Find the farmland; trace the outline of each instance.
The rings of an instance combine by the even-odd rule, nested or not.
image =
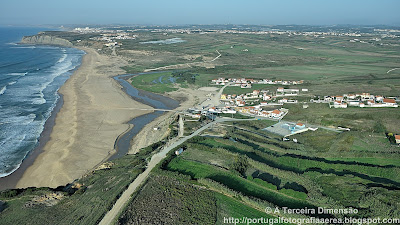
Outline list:
[[[262,209],[266,207],[313,208],[319,207],[336,208],[350,207],[359,209],[358,216],[364,218],[379,216],[395,217],[399,215],[400,183],[399,175],[398,154],[380,149],[384,154],[371,152],[367,154],[361,153],[369,150],[369,146],[359,146],[355,149],[351,148],[345,152],[341,149],[330,148],[332,142],[340,142],[352,133],[338,133],[322,130],[312,135],[305,133],[298,135],[299,142],[282,142],[280,138],[262,130],[262,127],[270,125],[270,121],[245,121],[241,122],[228,122],[212,129],[225,129],[225,137],[194,137],[182,145],[184,152],[177,156],[172,152],[152,172],[150,178],[136,194],[118,220],[121,224],[127,221],[157,221],[150,212],[161,210],[157,205],[161,198],[167,202],[160,213],[166,213],[172,221],[193,221],[194,215],[186,212],[200,206],[198,212],[202,217],[213,218],[212,224],[222,224],[222,215],[262,215]],[[141,214],[144,208],[139,205],[149,203],[151,210],[147,209]],[[380,155],[380,160],[371,160],[371,154]],[[271,216],[282,216],[290,217],[294,215],[279,213]],[[319,215],[313,216],[336,216],[340,218],[340,215]],[[313,140],[314,136],[324,138],[320,139]],[[196,195],[190,194],[196,191]],[[203,224],[209,224],[208,220]],[[323,149],[328,147],[329,151]]]

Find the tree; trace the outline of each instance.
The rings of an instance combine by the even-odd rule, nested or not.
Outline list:
[[[240,174],[245,175],[245,171],[246,172],[249,165],[247,157],[242,155],[239,155],[239,156],[235,158],[235,160],[232,165],[232,169],[240,173]]]

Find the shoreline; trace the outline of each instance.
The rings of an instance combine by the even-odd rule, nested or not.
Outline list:
[[[19,176],[13,176],[17,183],[13,188],[40,187],[55,187],[69,183],[85,174],[114,153],[114,143],[117,137],[129,129],[128,121],[145,113],[134,110],[128,110],[123,108],[151,108],[148,106],[131,99],[112,78],[123,72],[120,68],[125,62],[118,58],[101,55],[92,49],[77,47],[87,53],[82,58],[81,64],[60,89],[59,93],[63,95],[64,103],[55,117],[55,122],[47,141],[40,143],[43,147],[41,151],[35,151],[35,157],[29,156],[31,163],[27,159],[25,171],[21,171]]]
[[[53,152],[48,151],[48,147],[53,144],[55,134],[54,128],[60,118],[64,118],[63,112],[67,106],[64,106],[64,97],[68,98],[69,94],[65,90],[76,77],[79,76],[81,70],[85,67],[93,67],[93,63],[88,65],[87,58],[93,54],[108,60],[117,58],[108,56],[100,55],[94,50],[80,47],[75,47],[87,53],[82,57],[80,65],[58,91],[60,98],[46,123],[43,131],[40,136],[38,146],[33,149],[22,162],[20,167],[14,172],[8,176],[0,178],[0,190],[12,188],[41,187],[45,186],[54,187],[65,185],[80,177],[102,163],[120,155],[116,145],[121,137],[133,130],[135,126],[131,122],[138,118],[148,115],[152,116],[156,111],[150,110],[146,112],[143,111],[130,114],[127,119],[118,125],[124,126],[122,131],[117,133],[112,141],[112,146],[101,158],[89,165],[79,166],[76,169],[80,171],[77,175],[65,177],[62,179],[52,179],[54,180],[42,182],[48,176],[57,177],[57,173],[46,167],[45,165],[52,167],[60,162],[51,163],[42,159]],[[164,135],[166,130],[163,128],[156,132],[151,132],[153,125],[158,124],[165,123],[174,112],[167,112],[157,116],[149,122],[145,123],[128,142],[130,146],[124,154],[131,154],[135,152],[139,149],[157,141]],[[148,103],[144,100],[136,98],[127,92],[125,86],[113,78],[121,75],[122,70],[118,67],[116,68],[105,67],[106,70],[112,70],[104,73],[102,79],[107,79],[112,82],[109,88],[115,89],[113,93],[129,98],[136,107],[147,108],[151,109],[154,104]],[[191,95],[189,98],[181,98],[182,91],[178,91],[174,94],[169,93],[160,95],[139,89],[137,89],[140,95],[151,96],[151,99],[159,101],[167,107],[175,110],[184,108],[190,102],[189,99],[193,99],[192,93],[184,93]],[[70,159],[64,158],[63,160],[72,164],[76,163],[74,159],[76,156]],[[166,99],[177,101],[178,105],[170,102]],[[96,60],[95,64],[100,64],[101,60]],[[38,169],[42,174],[35,173]],[[68,171],[63,171],[63,174],[68,174]],[[40,176],[42,181],[37,181]],[[88,80],[87,75],[84,82]],[[65,154],[65,151],[58,151]],[[52,159],[57,159],[53,156]]]
[[[44,129],[40,135],[37,146],[31,151],[28,154],[23,160],[17,170],[10,174],[4,177],[0,177],[0,191],[8,189],[12,189],[15,188],[18,182],[22,177],[25,171],[33,164],[35,160],[41,153],[45,144],[49,141],[51,133],[55,124],[55,120],[58,113],[61,109],[64,103],[63,99],[63,95],[57,92],[60,97],[57,102],[50,116],[46,121],[44,125]]]

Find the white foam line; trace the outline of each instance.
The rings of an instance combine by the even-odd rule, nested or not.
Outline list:
[[[6,75],[17,76],[24,76],[28,74],[28,72],[24,72],[26,73],[10,73]]]
[[[37,47],[34,46],[21,46],[17,47],[12,47],[10,48],[15,48],[28,49],[33,49]]]
[[[7,88],[7,86],[4,86],[0,91],[0,95],[3,95],[5,92]]]
[[[57,63],[63,63],[61,62],[65,61],[66,57],[67,59],[67,54],[63,54],[63,57],[58,60]]]

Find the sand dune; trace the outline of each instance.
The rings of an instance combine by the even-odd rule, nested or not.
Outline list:
[[[45,186],[54,187],[68,183],[81,176],[96,165],[113,152],[114,143],[118,135],[129,129],[129,125],[124,123],[135,117],[152,111],[144,111],[128,110],[122,108],[150,108],[149,106],[136,102],[123,92],[118,83],[113,80],[111,76],[123,73],[119,66],[125,64],[119,59],[100,55],[94,50],[84,48],[87,53],[83,58],[81,66],[62,87],[60,91],[64,98],[64,104],[56,118],[52,133],[42,152],[36,159],[32,166],[27,169],[17,185],[18,188],[33,186]]]

